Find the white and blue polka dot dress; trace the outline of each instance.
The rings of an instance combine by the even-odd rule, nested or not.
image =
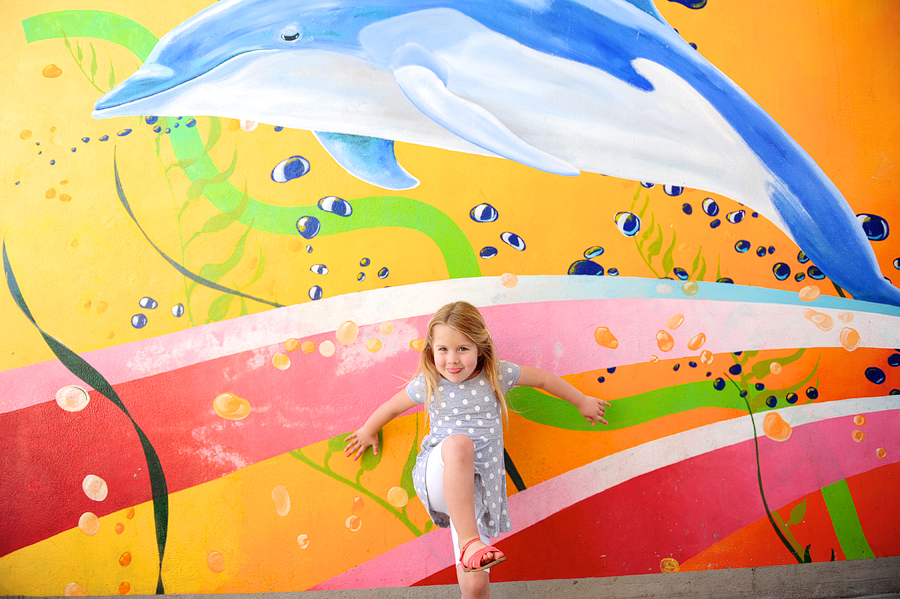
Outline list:
[[[507,501],[502,419],[499,404],[492,391],[487,378],[483,372],[472,379],[457,384],[440,377],[438,383],[437,395],[432,399],[430,414],[430,431],[423,439],[413,472],[413,480],[416,493],[438,527],[449,527],[450,522],[448,514],[433,511],[428,500],[425,479],[425,470],[429,455],[436,445],[452,434],[465,434],[473,440],[475,453],[475,505],[476,519],[480,532],[489,537],[497,537],[499,533],[511,530]],[[500,360],[501,387],[505,393],[516,383],[520,374],[520,366]],[[425,404],[424,377],[420,374],[407,387],[407,392],[414,403]]]

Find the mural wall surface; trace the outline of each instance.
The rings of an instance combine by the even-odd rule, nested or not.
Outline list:
[[[898,209],[900,138],[900,14],[891,0],[759,2],[614,0],[342,2],[27,0],[6,6],[0,37],[3,72],[1,229],[4,277],[0,290],[0,595],[79,595],[296,591],[455,583],[449,531],[435,528],[412,488],[411,470],[427,424],[420,410],[403,415],[383,430],[383,451],[354,463],[343,456],[343,438],[413,376],[429,316],[444,303],[461,298],[481,307],[503,358],[556,372],[584,392],[610,400],[609,426],[590,427],[567,403],[530,388],[513,389],[504,457],[513,530],[497,542],[509,559],[491,573],[495,581],[617,576],[900,556],[900,319]]]

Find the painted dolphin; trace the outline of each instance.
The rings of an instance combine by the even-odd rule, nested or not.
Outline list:
[[[816,163],[758,104],[685,42],[663,19],[650,0],[377,0],[360,7],[355,0],[226,0],[210,6],[164,35],[138,72],[98,100],[93,115],[98,118],[128,115],[217,115],[312,130],[331,156],[353,176],[387,189],[408,189],[419,184],[394,159],[393,140],[510,159],[544,171],[572,176],[583,170],[643,181],[655,181],[716,192],[739,201],[764,215],[790,236],[828,276],[858,299],[900,305],[900,291],[884,279],[864,230],[844,198]]]

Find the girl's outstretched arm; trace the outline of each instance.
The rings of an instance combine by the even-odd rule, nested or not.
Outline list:
[[[516,385],[522,385],[541,389],[570,403],[577,408],[582,415],[593,424],[600,422],[604,424],[609,424],[603,417],[606,409],[610,404],[604,400],[584,394],[569,383],[552,373],[536,368],[525,366],[520,366],[521,371]]]
[[[349,435],[345,440],[347,444],[344,449],[346,456],[357,460],[364,454],[367,448],[371,446],[375,455],[378,455],[378,432],[389,422],[404,412],[416,405],[404,389],[400,391],[375,410],[363,426],[357,431]]]

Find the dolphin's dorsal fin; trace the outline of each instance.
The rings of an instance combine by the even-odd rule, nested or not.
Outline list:
[[[419,185],[419,181],[404,170],[398,163],[394,154],[393,140],[349,134],[313,131],[314,135],[331,157],[342,167],[352,175],[366,182],[386,189],[397,190],[411,189]]]

